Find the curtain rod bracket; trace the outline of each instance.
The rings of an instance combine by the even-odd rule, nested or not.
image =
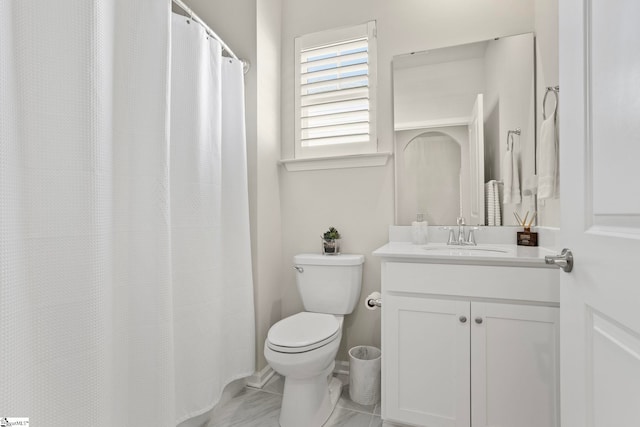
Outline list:
[[[194,12],[181,0],[172,0],[172,2],[184,11],[193,21],[198,23],[203,26],[205,30],[210,36],[219,41],[223,48],[229,55],[235,59],[239,59],[238,57],[220,37]]]
[[[251,64],[249,60],[245,59],[241,59],[242,64],[243,68],[243,74],[247,74],[251,68]]]

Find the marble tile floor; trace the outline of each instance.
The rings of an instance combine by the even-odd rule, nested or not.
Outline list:
[[[226,403],[214,409],[211,421],[205,427],[280,427],[278,422],[284,382],[283,378],[276,373],[262,389],[254,389],[247,386],[237,395]],[[380,405],[363,406],[350,400],[348,389],[348,378],[345,374],[335,376],[343,382],[343,391],[335,409],[324,427],[395,427],[395,425],[382,422],[380,415]]]

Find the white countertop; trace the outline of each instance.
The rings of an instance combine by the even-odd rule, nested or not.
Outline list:
[[[514,244],[480,244],[476,246],[450,246],[440,243],[432,243],[424,245],[420,245],[402,241],[392,241],[374,251],[372,255],[380,257],[384,260],[435,263],[486,265],[499,265],[528,267],[555,268],[555,266],[545,264],[544,257],[556,253],[548,249],[540,247],[532,247],[518,246]]]

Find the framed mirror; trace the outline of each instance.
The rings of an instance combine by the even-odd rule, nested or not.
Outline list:
[[[396,56],[393,60],[394,117],[396,184],[396,225],[407,225],[422,213],[430,225],[455,225],[457,217],[464,217],[468,225],[516,225],[513,213],[533,212],[536,208],[535,190],[536,150],[534,37],[532,33],[518,35]]]

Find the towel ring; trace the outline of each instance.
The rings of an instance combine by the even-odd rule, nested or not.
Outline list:
[[[550,92],[554,94],[555,100],[555,104],[553,110],[551,114],[555,114],[558,106],[558,100],[559,86],[554,86],[556,87],[547,87],[546,90],[543,100],[542,111],[543,115],[543,119],[546,120],[547,119],[546,108],[546,103],[547,97]]]

